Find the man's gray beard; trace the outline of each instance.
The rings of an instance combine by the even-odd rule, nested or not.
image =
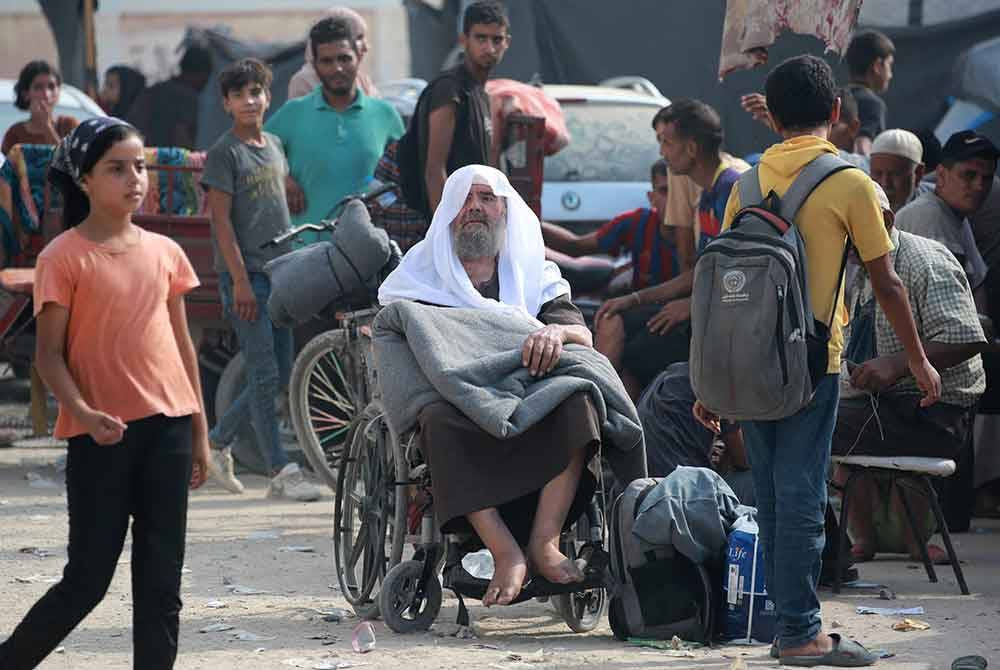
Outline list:
[[[495,256],[499,253],[506,230],[505,223],[498,222],[490,230],[482,227],[471,230],[460,230],[453,238],[453,244],[456,254],[461,261],[479,258]]]

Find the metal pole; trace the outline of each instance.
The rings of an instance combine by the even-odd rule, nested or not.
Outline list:
[[[923,18],[924,0],[909,0],[909,8],[908,25],[913,26],[919,26],[923,25]]]
[[[85,72],[84,87],[87,94],[92,98],[97,99],[96,46],[95,27],[94,22],[95,0],[83,0],[82,4],[83,12],[83,23],[85,43]]]

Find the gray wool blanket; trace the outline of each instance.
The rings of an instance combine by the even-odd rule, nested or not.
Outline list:
[[[538,329],[538,323],[525,317],[477,309],[436,307],[400,300],[380,310],[373,324],[375,362],[388,423],[397,435],[413,428],[422,407],[444,398],[487,433],[499,439],[514,438],[541,420],[578,390],[588,393],[598,414],[604,446],[627,452],[644,473],[643,433],[637,412],[612,365],[602,354],[590,348],[572,344],[565,346],[557,366],[548,374],[535,379],[522,364],[521,349],[526,336]]]

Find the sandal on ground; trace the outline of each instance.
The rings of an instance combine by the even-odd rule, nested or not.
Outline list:
[[[779,662],[783,665],[803,667],[828,666],[841,667],[864,667],[876,663],[877,657],[860,644],[852,640],[846,639],[836,633],[830,633],[829,637],[833,640],[833,648],[825,654],[817,656],[781,656]]]
[[[987,660],[984,657],[976,655],[969,655],[960,657],[954,660],[951,665],[951,670],[985,670],[988,664]]]

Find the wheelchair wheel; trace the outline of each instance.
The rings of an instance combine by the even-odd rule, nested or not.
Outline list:
[[[400,453],[382,416],[380,404],[372,403],[364,411],[353,429],[347,453],[341,461],[334,513],[334,555],[336,572],[344,596],[361,618],[374,618],[378,616],[378,588],[387,571],[400,562],[406,533],[406,489],[396,484],[396,463]]]
[[[435,571],[423,586],[421,597],[417,597],[424,568],[423,561],[408,560],[393,567],[385,577],[379,597],[380,611],[387,626],[396,633],[408,633],[428,630],[439,614],[442,602],[442,588]]]
[[[306,344],[294,362],[289,385],[289,405],[291,418],[298,441],[310,465],[324,483],[335,491],[337,486],[338,465],[353,424],[360,409],[352,383],[354,362],[346,334],[343,330],[332,330],[316,336]]]
[[[603,618],[608,604],[607,591],[601,587],[584,591],[557,595],[552,598],[557,610],[571,630],[576,633],[586,633],[595,629]],[[561,543],[563,553],[571,560],[576,560],[581,542],[571,537],[564,538]]]

